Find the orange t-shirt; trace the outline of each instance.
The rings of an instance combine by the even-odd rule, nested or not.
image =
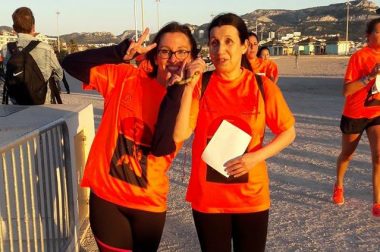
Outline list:
[[[295,120],[279,88],[266,77],[262,76],[265,96],[265,103],[262,97],[253,73],[245,69],[242,74],[236,81],[228,82],[213,73],[203,96],[199,102],[199,111],[193,109],[193,113],[198,113],[198,117],[193,144],[192,163],[192,170],[186,199],[192,203],[193,210],[208,213],[235,213],[256,212],[268,209],[270,205],[269,188],[269,180],[265,162],[260,163],[251,169],[249,173],[236,179],[227,179],[207,165],[201,159],[201,155],[207,144],[223,120],[228,121],[251,135],[252,139],[246,152],[253,152],[261,148],[263,142],[265,127],[268,126],[274,134],[278,134],[290,128],[295,124]]]
[[[265,74],[265,76],[273,80],[276,80],[278,77],[278,69],[277,64],[273,61],[269,59],[265,60],[264,59],[265,64],[264,68]]]
[[[260,75],[266,75],[265,72],[265,65],[263,59],[257,57],[254,59],[248,61],[250,62],[253,72]]]
[[[150,146],[161,101],[166,93],[166,89],[155,80],[148,77],[145,71],[126,64],[104,65],[91,68],[89,85],[84,85],[84,89],[96,89],[104,98],[104,113],[90,151],[81,185],[88,187],[98,196],[115,204],[130,208],[154,212],[162,212],[166,210],[166,204],[169,182],[166,174],[172,161],[180,146],[178,145],[175,153],[161,157],[157,157],[150,154]]]
[[[365,101],[372,87],[375,83],[374,79],[367,85],[361,89],[350,95],[346,97],[343,111],[343,115],[352,118],[356,119],[361,118],[372,118],[380,116],[380,106],[365,106]],[[377,63],[380,63],[380,54],[376,54],[370,47],[365,47],[360,50],[354,53],[351,57],[348,64],[345,76],[345,84],[360,79],[364,76],[368,75],[372,70]],[[380,94],[378,93],[371,96],[371,98],[375,99],[380,100]]]
[[[277,65],[273,61],[268,59],[266,60],[264,60],[260,58],[255,58],[254,60],[250,60],[250,63],[254,73],[259,74],[257,75],[265,76],[273,80],[275,80],[278,76],[278,69]]]

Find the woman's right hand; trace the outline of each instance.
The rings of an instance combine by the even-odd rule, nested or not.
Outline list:
[[[149,28],[146,28],[137,42],[133,41],[131,43],[126,53],[123,58],[124,61],[128,61],[133,59],[134,58],[136,53],[143,54],[147,53],[148,52],[157,46],[156,42],[145,47],[143,44],[149,34]]]

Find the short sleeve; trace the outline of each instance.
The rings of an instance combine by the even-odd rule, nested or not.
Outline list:
[[[265,95],[265,103],[266,123],[271,130],[274,134],[278,134],[292,127],[295,123],[295,119],[284,97],[283,96],[281,91],[277,85],[267,78],[263,77],[263,83]]]
[[[359,67],[359,58],[357,53],[353,55],[352,55],[347,66],[346,72],[345,75],[345,83],[348,83],[359,79],[363,76],[360,75],[362,74],[360,70],[358,69]]]
[[[105,99],[109,95],[117,83],[121,83],[123,78],[126,76],[129,76],[133,74],[133,71],[137,71],[137,69],[130,65],[124,64],[115,65],[113,64],[105,64],[107,65],[102,65],[91,68],[90,73],[90,82],[83,85],[83,89],[88,90],[97,90]]]

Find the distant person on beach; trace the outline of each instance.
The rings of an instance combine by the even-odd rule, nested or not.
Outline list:
[[[343,89],[343,93],[346,98],[340,125],[342,133],[342,149],[337,161],[337,176],[333,192],[333,202],[338,205],[342,205],[345,201],[344,194],[344,176],[347,169],[364,131],[366,132],[368,138],[372,156],[372,163],[373,199],[372,214],[376,217],[380,217],[380,97],[379,88],[376,84],[376,78],[379,78],[380,70],[380,17],[371,21],[367,24],[366,33],[368,45],[353,54],[350,59],[347,67]]]
[[[297,44],[296,43],[293,47],[293,53],[295,57],[295,65],[298,70],[299,54],[299,45]]]
[[[206,64],[200,59],[196,58],[198,53],[196,42],[187,26],[172,22],[160,29],[156,35],[151,45],[144,47],[143,43],[150,32],[147,28],[137,42],[126,40],[115,46],[89,50],[68,55],[63,62],[64,69],[72,76],[82,81],[84,90],[97,90],[104,98],[104,113],[90,151],[81,186],[90,187],[90,222],[93,233],[100,251],[157,251],[162,234],[166,216],[166,207],[169,182],[167,172],[182,143],[177,142],[174,151],[164,156],[152,155],[152,142],[160,105],[168,87],[178,80],[185,65],[189,73],[193,71],[203,72]],[[145,54],[151,68],[151,72],[127,63],[139,54]]]
[[[38,97],[42,104],[45,102],[49,103],[55,101],[55,95],[56,89],[51,89],[48,83],[49,78],[52,78],[56,81],[60,81],[63,76],[63,71],[51,46],[46,43],[38,41],[35,35],[35,19],[31,9],[24,7],[20,7],[14,11],[12,15],[13,23],[13,28],[17,35],[17,39],[15,43],[11,42],[4,46],[1,52],[1,54],[4,59],[3,63],[6,74],[7,72],[7,65],[12,55],[18,51],[25,50],[31,48],[30,54],[36,63],[39,71],[35,74],[42,77],[41,78],[46,84],[47,85],[40,88],[42,89],[34,92],[38,92]],[[8,95],[12,104],[35,105],[29,101],[17,99],[11,94]],[[37,94],[33,95],[28,96],[37,96]],[[17,76],[15,72],[13,76]]]
[[[266,76],[271,79],[274,83],[277,83],[279,78],[278,67],[276,63],[272,60],[270,58],[270,51],[268,47],[264,46],[262,47],[260,47],[258,51],[258,57],[262,59],[264,64],[266,65]]]
[[[249,45],[248,31],[245,22],[238,16],[231,13],[215,16],[208,28],[208,42],[211,59],[216,69],[210,73],[208,83],[204,90],[198,83],[192,82],[186,86],[182,98],[182,103],[177,118],[177,122],[173,136],[176,141],[182,141],[190,136],[193,131],[192,123],[197,117],[192,150],[192,170],[186,198],[191,204],[193,211],[193,216],[202,251],[231,251],[233,245],[233,251],[265,251],[270,204],[269,181],[265,160],[275,155],[291,143],[295,137],[295,120],[279,88],[268,78],[256,77],[247,61],[245,54],[249,47],[254,45]],[[224,166],[227,177],[223,175],[205,163],[201,156],[207,145],[221,124],[227,122],[252,137],[244,153],[226,162]],[[276,136],[263,146],[264,133],[267,125]],[[230,143],[226,141],[221,147],[231,148]],[[207,72],[201,78],[206,78]],[[194,96],[194,92],[199,94]]]

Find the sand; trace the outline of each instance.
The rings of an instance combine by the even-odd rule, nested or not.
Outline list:
[[[372,173],[370,152],[366,135],[364,135],[346,175],[346,203],[340,207],[331,203],[332,189],[335,177],[335,166],[336,158],[340,151],[340,137],[339,122],[344,101],[341,92],[344,72],[349,57],[325,56],[301,56],[299,60],[299,68],[295,68],[295,58],[291,56],[273,58],[279,64],[280,78],[279,85],[291,108],[296,117],[297,138],[292,145],[267,162],[270,174],[271,204],[267,246],[267,251],[380,251],[380,221],[373,218],[370,212],[372,204]],[[191,153],[191,143],[187,142],[169,172],[171,187],[169,197],[167,219],[159,251],[163,252],[184,251],[182,252],[200,251],[189,205],[184,199],[190,171]],[[81,251],[97,251],[91,232],[87,232],[82,238]],[[99,123],[102,103],[94,99],[96,125]],[[63,99],[83,102],[83,99],[75,99],[75,94]],[[268,131],[266,139],[273,137]]]

